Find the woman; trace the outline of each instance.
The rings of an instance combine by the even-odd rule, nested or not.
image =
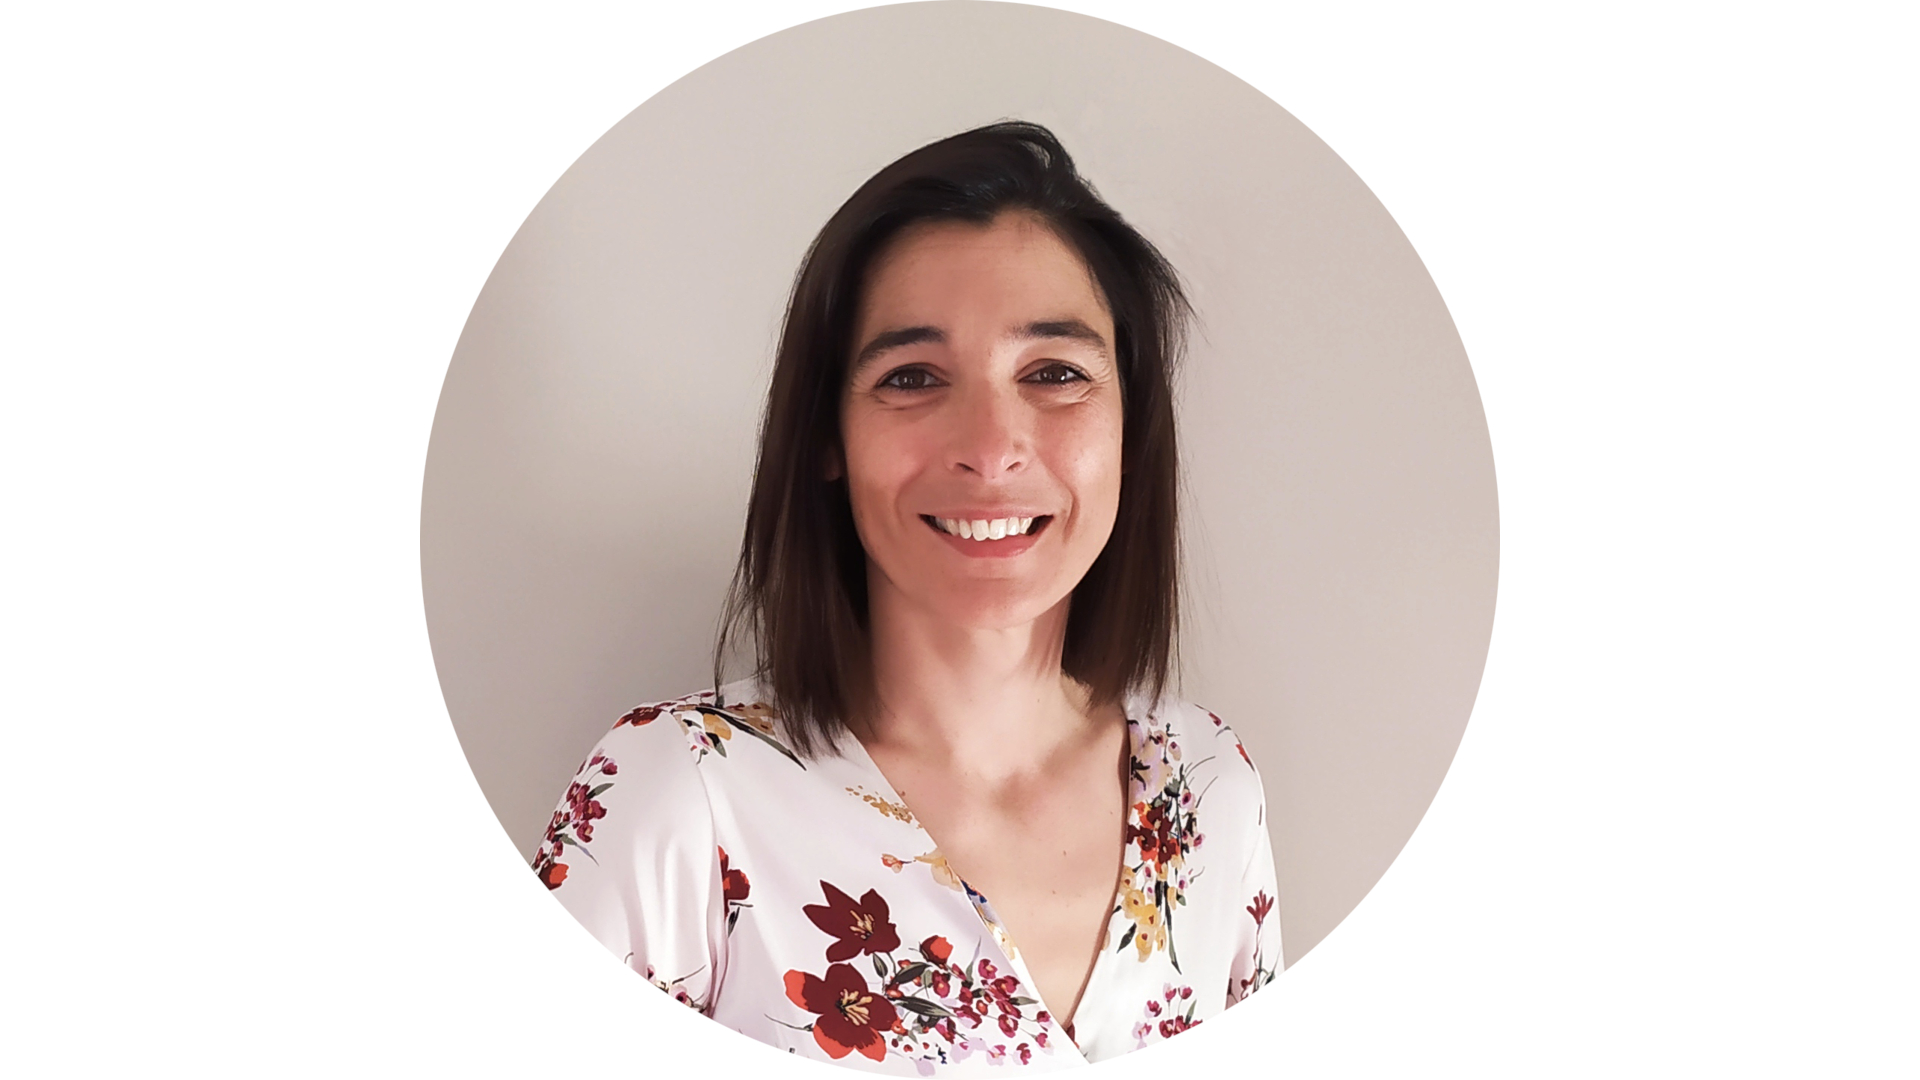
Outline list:
[[[715,663],[743,633],[757,651],[757,677],[621,717],[569,787],[534,865],[542,880],[601,941],[677,999],[775,1047],[884,1072],[957,1073],[992,1065],[1057,1066],[1111,1057],[1183,1031],[1263,985],[1279,967],[1280,947],[1262,789],[1242,746],[1217,716],[1162,696],[1171,665],[1178,579],[1175,448],[1170,376],[1188,309],[1171,266],[1087,186],[1052,133],[1029,123],[998,123],[920,148],[875,175],[828,221],[798,272],[776,361],[742,550]]]

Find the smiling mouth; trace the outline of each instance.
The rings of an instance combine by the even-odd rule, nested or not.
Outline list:
[[[928,515],[921,515],[922,520],[935,530],[963,539],[975,541],[985,541],[1039,534],[1052,520],[1051,514],[1028,518],[975,519],[971,520],[938,518]]]

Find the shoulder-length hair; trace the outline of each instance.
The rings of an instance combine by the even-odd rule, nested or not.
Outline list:
[[[1116,521],[1108,543],[1071,595],[1061,666],[1103,705],[1140,690],[1158,698],[1173,669],[1179,597],[1178,480],[1172,378],[1192,312],[1176,272],[1156,248],[1096,195],[1053,133],[1036,124],[1008,120],[924,145],[882,169],[855,192],[824,225],[798,268],[778,346],[739,558],[713,654],[716,685],[729,650],[743,634],[750,638],[760,678],[797,749],[804,753],[835,745],[849,718],[868,716],[872,705],[866,556],[855,529],[845,477],[827,479],[841,441],[840,410],[866,274],[877,255],[908,225],[932,219],[988,224],[1005,211],[1029,212],[1050,227],[1085,261],[1113,316],[1123,404],[1122,482]]]

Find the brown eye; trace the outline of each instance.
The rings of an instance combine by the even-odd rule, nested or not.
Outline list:
[[[878,382],[877,387],[908,391],[927,389],[937,384],[932,374],[923,368],[907,367],[890,372]]]
[[[1064,385],[1087,381],[1087,376],[1077,369],[1064,363],[1054,363],[1046,366],[1028,376],[1025,381],[1046,385]]]

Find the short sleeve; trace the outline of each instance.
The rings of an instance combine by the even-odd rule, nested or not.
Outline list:
[[[679,721],[669,704],[637,708],[620,719],[571,780],[554,813],[533,864],[534,871],[572,915],[617,957],[682,1002],[709,1014],[725,971],[724,892],[719,852],[705,786]]]
[[[1250,831],[1248,856],[1238,884],[1237,893],[1244,908],[1235,913],[1234,953],[1227,990],[1227,1005],[1235,1004],[1272,980],[1284,968],[1280,921],[1277,905],[1277,880],[1265,818],[1264,790],[1259,786],[1258,772],[1254,770],[1255,785],[1259,794]],[[1245,763],[1250,770],[1253,764],[1249,758]]]

